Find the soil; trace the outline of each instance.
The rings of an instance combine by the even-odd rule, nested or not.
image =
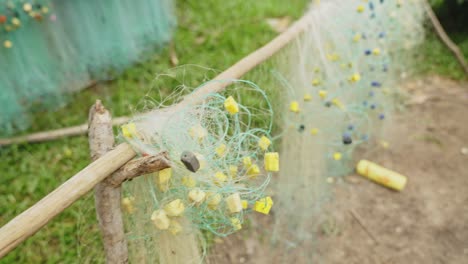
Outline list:
[[[342,263],[357,264],[456,263],[468,263],[468,83],[460,83],[434,76],[407,83],[405,87],[408,97],[405,109],[396,114],[395,121],[387,132],[388,148],[379,148],[359,154],[360,157],[368,159],[408,176],[408,184],[403,191],[397,192],[383,187],[357,175],[350,175],[333,184],[334,197],[317,219],[318,223],[313,245],[308,245],[305,250],[314,254],[302,259],[299,252],[287,260],[281,257],[287,249],[272,249],[266,239],[267,232],[258,231],[253,235],[251,230],[240,232],[217,242],[210,256],[209,263],[323,263],[327,264]],[[268,225],[269,219],[261,218],[254,221],[254,225]],[[262,230],[269,230],[263,226]]]

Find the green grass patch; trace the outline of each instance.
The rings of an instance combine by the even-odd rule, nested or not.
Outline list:
[[[421,46],[417,62],[415,66],[417,73],[424,75],[436,74],[456,80],[468,80],[468,76],[464,72],[462,68],[451,51],[441,42],[434,32],[429,32],[425,42]],[[451,35],[452,40],[458,45],[466,58],[468,58],[468,33],[463,34],[461,33]]]

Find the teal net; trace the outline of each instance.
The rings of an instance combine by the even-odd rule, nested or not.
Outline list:
[[[64,0],[48,1],[15,1],[5,0],[0,2],[0,58],[2,62],[0,66],[0,102],[2,109],[0,116],[0,130],[4,135],[27,128],[29,124],[29,112],[64,103],[69,92],[81,89],[92,82],[109,79],[131,65],[144,59],[147,54],[159,49],[164,43],[168,42],[175,24],[172,2],[168,0],[157,0],[93,1],[89,0],[79,1]]]
[[[385,127],[390,124],[400,93],[399,87],[410,71],[412,51],[424,39],[422,1],[329,1],[312,6],[306,15],[308,26],[306,31],[278,54],[246,77],[266,90],[261,90],[251,82],[237,81],[222,94],[211,94],[197,101],[202,104],[185,107],[165,108],[163,103],[152,104],[149,108],[156,109],[134,121],[135,128],[126,127],[140,135],[137,140],[127,139],[141,153],[153,153],[165,149],[176,162],[184,150],[191,149],[206,160],[207,167],[192,179],[200,185],[187,187],[187,169],[180,164],[174,166],[170,179],[170,187],[161,190],[161,174],[152,175],[129,184],[124,203],[132,209],[127,220],[132,253],[140,262],[157,260],[161,263],[193,262],[200,263],[206,253],[201,230],[223,237],[236,231],[237,222],[232,222],[233,216],[242,223],[244,214],[229,214],[226,198],[238,191],[250,206],[266,192],[275,200],[273,225],[257,223],[270,238],[274,248],[269,249],[270,263],[310,263],[314,258],[315,234],[320,223],[323,206],[332,198],[330,185],[339,182],[340,178],[353,170],[358,148],[376,148],[383,144]],[[279,146],[282,171],[259,182],[248,180],[249,185],[231,185],[231,179],[220,185],[216,184],[216,172],[220,171],[228,175],[231,164],[243,169],[243,158],[249,156],[254,160],[261,160],[263,155],[256,153],[261,135],[271,134],[269,140]],[[184,218],[174,219],[181,225],[180,232],[175,234],[160,229],[151,221],[160,215],[160,210],[176,199],[189,208],[184,211]],[[168,81],[183,92],[168,96],[167,104],[176,103],[193,90],[185,86],[185,76],[194,72],[188,67],[177,69],[182,75],[172,72],[165,76],[177,81]],[[219,194],[224,205],[214,212],[207,197],[199,206],[189,197],[193,188]],[[246,116],[233,119],[222,106],[230,94],[247,109]],[[222,143],[230,150],[225,158],[219,159],[217,149]],[[252,129],[249,123],[264,129]],[[159,244],[158,250],[147,250]],[[267,188],[270,177],[273,185]],[[249,171],[244,167],[241,175]]]

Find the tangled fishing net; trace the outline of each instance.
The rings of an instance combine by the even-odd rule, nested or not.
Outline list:
[[[178,107],[166,107],[162,104],[154,110],[122,127],[122,137],[135,147],[142,155],[156,154],[162,151],[167,151],[172,161],[171,168],[135,180],[125,185],[123,204],[127,212],[127,225],[131,256],[135,263],[200,263],[204,256],[204,244],[200,231],[206,231],[218,236],[226,236],[242,228],[244,215],[252,211],[268,214],[273,202],[271,198],[265,194],[265,189],[271,180],[272,172],[279,171],[279,156],[273,149],[270,132],[272,128],[273,110],[264,92],[254,84],[248,81],[228,80],[232,83],[226,92],[209,94],[203,98],[198,98],[204,103],[198,104],[182,104]],[[190,89],[182,85],[172,98],[171,102],[176,103],[183,98],[184,91]],[[167,75],[163,78],[177,78],[178,76]],[[254,103],[248,104],[251,97],[255,98]],[[258,127],[259,122],[265,125]]]

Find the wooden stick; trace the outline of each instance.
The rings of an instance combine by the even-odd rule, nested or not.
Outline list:
[[[27,135],[10,138],[0,139],[0,146],[5,146],[13,144],[28,143],[35,143],[55,140],[63,137],[83,135],[88,132],[88,124],[86,123],[81,125],[70,127],[54,130],[35,133]],[[112,124],[115,126],[121,125],[129,121],[131,119],[128,117],[120,117],[112,120]]]
[[[95,186],[95,204],[97,217],[102,236],[103,243],[106,257],[106,263],[111,264],[121,264],[128,263],[128,249],[125,237],[122,213],[120,208],[121,196],[121,190],[120,185],[116,186],[109,185],[106,178]],[[114,142],[114,136],[112,128],[111,116],[98,99],[95,104],[91,107],[89,114],[89,133],[88,133],[91,157],[93,161],[99,158],[113,148]]]
[[[115,187],[119,186],[124,182],[130,180],[139,176],[148,174],[165,169],[170,167],[169,157],[167,152],[161,152],[156,155],[152,156],[147,156],[135,159],[129,162],[118,170],[112,174],[112,176],[106,179],[107,183]]]
[[[90,190],[97,184],[126,163],[136,155],[135,151],[126,143],[122,143],[113,150],[108,152],[81,171],[37,203],[16,217],[0,229],[0,258],[6,254],[27,238],[35,233],[50,220]],[[216,77],[214,80],[221,80],[211,82],[185,98],[185,100],[167,110],[176,111],[179,107],[183,107],[189,104],[194,104],[202,102],[205,96],[211,93],[219,92],[227,86],[233,81],[225,81],[239,78],[253,68],[267,59],[295,38],[308,27],[308,15],[305,15],[288,29],[264,46],[241,60]],[[45,131],[42,138],[52,139]],[[60,137],[68,134],[62,131]],[[84,133],[83,128],[79,132]],[[56,134],[53,138],[58,138]]]
[[[425,1],[424,5],[427,13],[431,22],[435,29],[437,34],[442,41],[449,49],[454,55],[458,61],[460,65],[466,74],[468,74],[468,65],[466,61],[465,60],[464,56],[457,45],[452,41],[443,28],[443,27],[434,12],[428,1]]]
[[[171,41],[169,45],[169,50],[170,62],[173,67],[177,66],[179,64],[179,60],[176,53],[175,46],[173,41]]]

